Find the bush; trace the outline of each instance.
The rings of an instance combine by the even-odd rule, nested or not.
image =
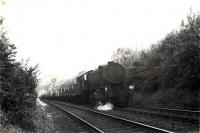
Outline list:
[[[4,124],[8,123],[14,125],[16,125],[26,130],[32,130],[34,129],[34,125],[32,123],[32,118],[33,114],[32,113],[35,107],[36,101],[36,94],[35,89],[38,83],[37,75],[38,71],[37,72],[38,66],[32,67],[28,67],[28,61],[25,62],[27,63],[17,62],[15,59],[16,53],[16,49],[15,45],[10,43],[4,32],[0,28],[1,33],[0,40],[0,108],[3,112],[3,119],[2,123]],[[1,23],[0,27],[3,24]]]

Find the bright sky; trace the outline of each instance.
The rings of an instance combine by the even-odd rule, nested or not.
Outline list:
[[[6,5],[0,3],[0,15],[4,16],[6,29],[10,39],[17,47],[19,59],[31,57],[31,64],[39,64],[41,73],[42,84],[44,84],[53,77],[57,77],[59,79],[64,79],[71,78],[79,72],[84,70],[93,69],[99,65],[104,64],[111,59],[113,51],[120,47],[129,47],[135,49],[139,49],[148,48],[151,43],[154,43],[163,38],[166,34],[179,27],[182,19],[185,19],[191,8],[192,8],[194,12],[200,11],[200,0],[127,0],[5,0]]]

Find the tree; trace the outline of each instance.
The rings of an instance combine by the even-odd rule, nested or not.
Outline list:
[[[142,93],[143,95],[148,94],[149,96],[155,94],[159,95],[154,99],[158,99],[156,101],[152,101],[148,98],[148,102],[155,103],[159,100],[159,104],[166,106],[172,105],[177,108],[194,109],[198,109],[199,105],[200,74],[200,15],[193,14],[191,13],[188,17],[186,23],[182,22],[181,27],[177,31],[169,33],[165,38],[155,44],[151,46],[151,48],[145,51],[141,51],[137,60],[133,60],[132,67],[128,72],[128,75],[126,81],[134,85],[135,87],[135,91]],[[142,101],[146,101],[143,99],[139,99],[141,105]],[[124,56],[120,56],[120,58]]]
[[[8,38],[7,38],[5,33],[2,28],[3,27],[2,24],[3,20],[1,19],[0,23],[1,21],[0,38],[0,108],[3,112],[4,119],[0,122],[9,123],[13,125],[17,125],[26,130],[33,130],[34,126],[31,118],[33,117],[32,113],[35,107],[36,103],[36,93],[35,88],[37,87],[38,83],[38,78],[37,80],[38,72],[38,67],[37,65],[33,67],[28,67],[28,59],[25,63],[21,62],[17,62],[15,59],[16,55],[16,49],[15,45],[10,43]]]
[[[137,55],[137,52],[132,50],[133,49],[127,48],[119,48],[113,53],[112,58],[113,61],[118,63],[122,65],[127,69],[131,67],[133,62]]]
[[[8,40],[5,36],[5,32],[4,31],[3,33],[2,26],[0,31],[2,32],[0,38],[0,97],[0,105],[2,106],[0,106],[4,112],[9,112],[7,111],[11,109],[11,106],[8,105],[11,104],[10,98],[14,98],[12,96],[12,86],[10,82],[11,81],[13,72],[15,68],[15,64],[14,63],[15,59],[14,58],[16,53],[15,51],[16,47],[12,44],[10,44]],[[3,19],[1,19],[1,26],[3,23]]]

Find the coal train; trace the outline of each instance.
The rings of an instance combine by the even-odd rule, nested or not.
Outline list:
[[[60,88],[57,92],[49,96],[43,96],[43,98],[47,98],[57,100],[74,102],[81,103],[88,103],[94,105],[99,101],[103,103],[110,102],[116,106],[120,106],[123,107],[128,105],[130,97],[130,93],[129,88],[125,85],[124,81],[125,77],[125,72],[126,74],[124,67],[118,63],[112,62],[108,62],[108,64],[99,66],[98,69],[89,71],[80,75],[76,78],[76,83],[75,83],[64,88]]]

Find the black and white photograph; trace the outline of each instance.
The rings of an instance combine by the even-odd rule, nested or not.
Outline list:
[[[0,133],[200,133],[200,0],[0,0]]]

